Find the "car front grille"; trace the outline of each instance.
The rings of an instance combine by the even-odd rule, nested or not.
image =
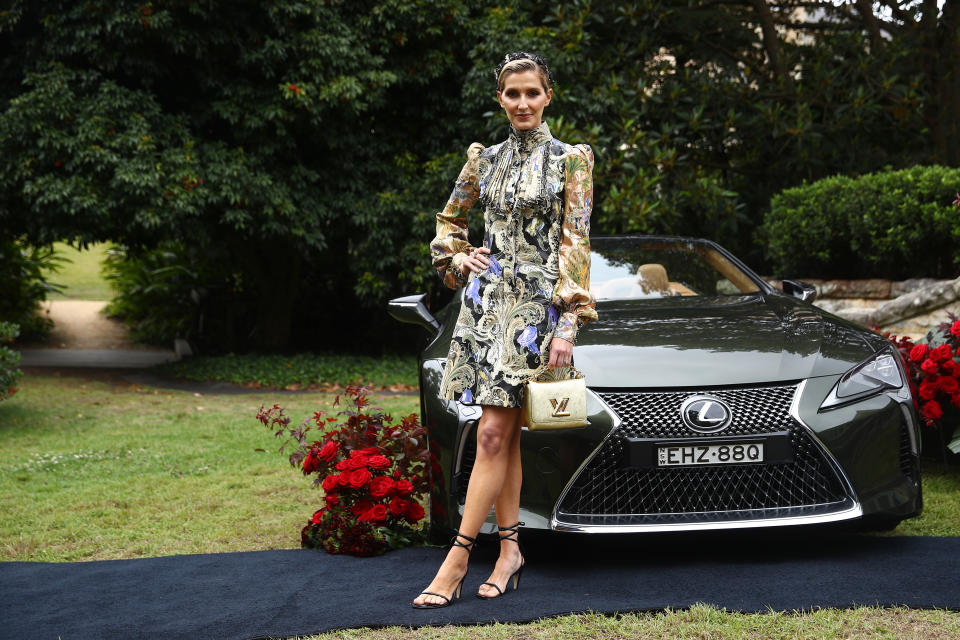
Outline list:
[[[583,468],[563,496],[557,510],[557,522],[580,525],[630,525],[695,523],[826,514],[848,509],[851,503],[838,475],[820,447],[803,426],[792,419],[789,409],[797,384],[765,387],[685,390],[661,392],[599,392],[600,396],[622,421]],[[781,463],[667,467],[628,467],[623,464],[627,438],[698,439],[773,433],[789,432],[793,460]],[[718,434],[696,433],[684,425],[680,415],[681,402],[693,394],[709,394],[727,403],[733,415],[731,425]]]

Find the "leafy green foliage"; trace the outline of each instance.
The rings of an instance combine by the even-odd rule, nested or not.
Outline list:
[[[960,264],[960,217],[953,202],[960,183],[960,169],[937,166],[918,166],[909,169],[871,173],[856,177],[836,176],[785,190],[773,198],[771,209],[761,229],[775,275],[817,277],[882,277],[898,279],[919,275],[947,278],[954,277]]]
[[[455,48],[469,13],[452,0],[433,0],[413,5],[397,1],[330,3],[289,0],[241,5],[217,1],[167,4],[122,1],[106,5],[66,2],[35,4],[21,0],[0,16],[0,32],[7,36],[0,59],[0,74],[9,102],[0,119],[0,226],[8,233],[25,234],[30,242],[116,240],[137,254],[167,240],[186,244],[208,264],[225,256],[243,284],[232,302],[248,310],[233,326],[231,347],[275,347],[288,343],[299,296],[314,297],[325,292],[303,280],[317,271],[345,281],[353,302],[379,300],[384,287],[375,282],[399,270],[396,260],[382,266],[372,281],[364,252],[352,243],[384,223],[357,215],[394,183],[394,151],[410,144],[420,131],[436,129],[419,150],[426,158],[438,152],[456,123],[455,118],[436,128],[434,113],[455,113],[456,98],[441,90],[461,74]],[[377,257],[390,254],[376,246]]]
[[[12,341],[19,335],[19,327],[15,324],[8,322],[0,322],[0,402],[17,392],[17,385],[23,373],[18,368],[20,360],[20,354],[11,350],[5,343]]]
[[[237,294],[243,290],[242,272],[229,270],[232,265],[220,255],[200,252],[196,245],[169,241],[152,250],[134,254],[125,247],[110,249],[102,273],[116,293],[106,310],[109,314],[122,320],[130,326],[134,340],[168,346],[178,337],[192,341],[197,348],[214,351],[220,348],[229,348],[233,330],[247,322],[249,313],[240,302],[244,299]]]
[[[60,270],[63,260],[57,257],[52,247],[46,246],[42,247],[32,246],[18,240],[9,238],[0,233],[0,322],[11,322],[19,325],[19,333],[23,338],[31,340],[45,337],[52,327],[52,320],[40,314],[40,302],[46,299],[48,293],[59,290],[58,285],[46,282],[47,275]]]
[[[794,1],[695,3],[679,0],[593,3],[586,0],[547,4],[516,0],[474,2],[377,0],[285,0],[240,4],[214,0],[168,3],[121,0],[108,4],[11,0],[0,21],[0,230],[38,247],[62,238],[78,244],[106,239],[127,246],[130,261],[158,247],[179,247],[204,286],[214,283],[230,319],[195,326],[210,347],[221,351],[334,346],[346,332],[363,348],[408,341],[408,333],[384,331],[383,303],[392,296],[424,289],[442,293],[426,253],[434,223],[471,140],[492,144],[505,138],[506,122],[495,100],[491,69],[507,50],[539,50],[549,60],[558,82],[547,120],[560,140],[591,143],[596,153],[594,231],[686,234],[713,238],[759,267],[765,258],[754,235],[773,195],[790,186],[840,173],[858,174],[943,159],[955,165],[960,143],[960,93],[956,89],[959,14],[952,2],[932,12],[916,0],[900,2],[878,23],[843,2],[802,3],[818,20],[806,20]],[[153,301],[162,307],[181,304],[179,292]],[[152,324],[170,324],[163,310]]]
[[[387,355],[376,357],[344,353],[329,353],[313,354],[302,353],[294,355],[249,355],[198,356],[159,366],[158,372],[183,379],[198,381],[218,381],[258,387],[303,389],[320,386],[326,387],[368,384],[377,387],[387,387],[398,385],[406,389],[418,385],[416,361],[414,357]]]

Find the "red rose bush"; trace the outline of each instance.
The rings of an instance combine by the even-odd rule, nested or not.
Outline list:
[[[960,346],[960,319],[948,312],[949,321],[939,325],[926,335],[926,343],[915,343],[909,338],[904,336],[898,337],[889,333],[883,333],[897,348],[908,370],[916,408],[927,425],[945,427],[952,431],[955,425],[941,425],[940,421],[951,407],[960,409]],[[953,453],[960,453],[960,434],[956,434],[947,446]],[[942,344],[934,346],[933,342],[941,340]]]
[[[426,440],[426,429],[419,424],[416,414],[411,414],[396,423],[379,409],[369,407],[368,388],[349,386],[345,392],[354,406],[339,412],[336,417],[328,417],[325,411],[317,411],[294,429],[280,406],[260,407],[256,417],[263,425],[276,430],[274,436],[287,438],[279,451],[292,444],[295,450],[289,455],[290,464],[300,469],[305,476],[316,474],[313,485],[323,488],[324,504],[301,531],[302,547],[320,547],[329,552],[365,556],[375,555],[422,540],[425,511],[421,504],[430,491],[430,456]],[[315,428],[321,439],[311,440],[307,433]],[[339,404],[339,395],[333,405]]]

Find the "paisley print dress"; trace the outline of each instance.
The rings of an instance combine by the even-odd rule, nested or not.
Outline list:
[[[522,401],[521,386],[548,359],[551,339],[557,336],[573,343],[580,325],[597,318],[594,299],[589,290],[589,226],[592,203],[593,153],[588,145],[568,145],[552,137],[546,122],[529,131],[511,130],[508,140],[488,148],[474,142],[467,151],[467,159],[444,210],[437,214],[436,236],[430,244],[432,262],[446,285],[452,288],[465,287],[462,307],[455,326],[440,391],[446,399],[463,403],[519,407]],[[474,249],[467,236],[467,213],[477,202],[483,207],[484,229],[483,246],[490,248],[489,267],[479,273],[462,272],[463,258]]]

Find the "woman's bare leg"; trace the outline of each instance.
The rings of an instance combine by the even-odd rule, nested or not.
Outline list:
[[[522,469],[520,447],[520,413],[515,416],[517,421],[509,449],[510,455],[503,487],[494,504],[498,525],[503,528],[515,525],[519,522],[519,508],[522,479]],[[486,581],[505,586],[508,579],[523,563],[518,544],[507,540],[500,540],[500,554],[493,572]],[[478,594],[488,597],[496,597],[500,594],[496,589],[488,585],[480,585]]]
[[[471,537],[476,537],[492,506],[499,496],[504,485],[511,458],[511,448],[514,438],[519,438],[519,408],[508,408],[492,406],[483,406],[483,413],[477,428],[477,454],[469,483],[459,532]],[[454,546],[449,551],[435,578],[425,590],[446,595],[451,594],[467,571],[468,553],[463,547]],[[444,600],[438,597],[421,594],[414,600],[414,604],[442,604]],[[469,542],[460,538],[460,542]]]

